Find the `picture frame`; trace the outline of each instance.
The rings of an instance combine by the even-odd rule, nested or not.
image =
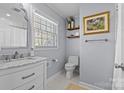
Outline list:
[[[83,28],[84,32],[83,30],[84,34],[84,35],[95,34],[104,33],[108,33],[109,32],[110,22],[110,12],[108,11],[104,11],[106,12],[99,13],[92,15],[83,17],[83,26],[84,30]]]

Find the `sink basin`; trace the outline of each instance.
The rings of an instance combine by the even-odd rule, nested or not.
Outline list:
[[[15,67],[22,66],[35,63],[38,62],[42,62],[40,61],[45,59],[47,58],[35,57],[24,57],[26,58],[13,59],[12,58],[10,62],[5,62],[2,60],[0,60],[0,70],[7,69],[7,68],[11,68]]]
[[[27,57],[26,59],[28,59],[28,60],[36,60],[36,58],[33,57]],[[25,58],[24,59],[25,59]]]
[[[28,60],[36,60],[36,58],[34,57],[25,57],[25,58],[13,59],[11,59],[11,62],[15,61],[19,61]]]
[[[26,58],[13,59],[12,58],[10,62],[4,62],[0,61],[1,62],[0,67],[1,69],[11,67],[21,66],[27,64],[35,62],[34,60],[36,60],[36,58],[30,57],[24,57]]]

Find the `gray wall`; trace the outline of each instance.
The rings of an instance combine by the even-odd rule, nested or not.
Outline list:
[[[58,39],[59,40],[58,43],[58,49],[49,49],[35,50],[35,55],[38,56],[42,56],[40,57],[45,56],[52,58],[58,59],[58,63],[56,63],[52,62],[50,65],[49,67],[48,65],[48,77],[52,76],[54,74],[62,69],[63,69],[65,61],[65,23],[63,19],[53,11],[49,8],[45,5],[47,4],[33,4],[33,7],[37,8],[37,9],[49,17],[53,19],[59,23],[58,34],[59,34]]]
[[[79,56],[80,58],[80,38],[73,38],[69,39],[71,38],[66,38],[66,61],[68,57],[72,55],[75,56]],[[70,31],[66,30],[66,36],[69,36],[73,34],[74,35],[80,31],[81,30],[74,30]],[[75,21],[75,24],[76,26],[79,25],[79,15],[74,17]]]
[[[111,82],[113,75],[114,60],[115,50],[115,12],[115,4],[81,4],[80,7],[80,24],[81,28],[80,31],[81,35],[80,42],[80,57],[81,55],[80,62],[80,81],[83,82],[87,83],[100,88],[107,89],[111,89],[112,87],[112,82]],[[82,30],[83,32],[83,23],[82,21],[84,16],[88,16],[97,13],[103,12],[105,11],[110,11],[110,33],[106,33],[93,35],[83,35]],[[103,39],[101,38],[106,38],[110,40],[107,42],[91,42],[85,43],[84,40],[87,39]]]
[[[59,34],[58,39],[59,40],[58,43],[58,49],[47,49],[35,50],[35,55],[37,56],[41,56],[41,57],[43,56],[53,58],[58,59],[58,63],[54,63],[54,62],[49,65],[51,66],[48,66],[48,77],[52,76],[54,74],[62,69],[63,69],[65,61],[65,23],[63,19],[53,11],[46,6],[46,4],[42,4],[44,3],[40,4],[33,4],[32,3],[33,7],[38,9],[41,12],[46,15],[52,19],[53,19],[58,22],[59,25],[58,30]],[[21,48],[5,49],[1,51],[0,50],[0,55],[7,54],[14,54],[15,51],[18,51],[20,53],[24,53],[26,54],[30,52],[30,48],[32,47],[32,43],[31,30],[31,24],[29,20],[28,27],[28,47],[26,48]],[[24,4],[25,9],[27,10],[29,19],[31,19],[31,15],[30,14],[32,10],[31,11],[30,6],[31,4]]]
[[[66,57],[73,56],[71,55],[76,56],[80,56],[80,38],[76,38],[70,39],[71,38],[66,38]]]

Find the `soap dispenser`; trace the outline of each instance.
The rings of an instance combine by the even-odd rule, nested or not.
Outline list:
[[[31,48],[30,55],[31,56],[33,57],[34,55],[34,50],[35,49]]]

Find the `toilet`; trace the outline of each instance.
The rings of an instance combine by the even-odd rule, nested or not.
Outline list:
[[[78,56],[69,56],[68,58],[68,62],[65,64],[66,76],[67,79],[71,79],[73,76],[73,72],[75,69],[77,65],[78,67]]]

